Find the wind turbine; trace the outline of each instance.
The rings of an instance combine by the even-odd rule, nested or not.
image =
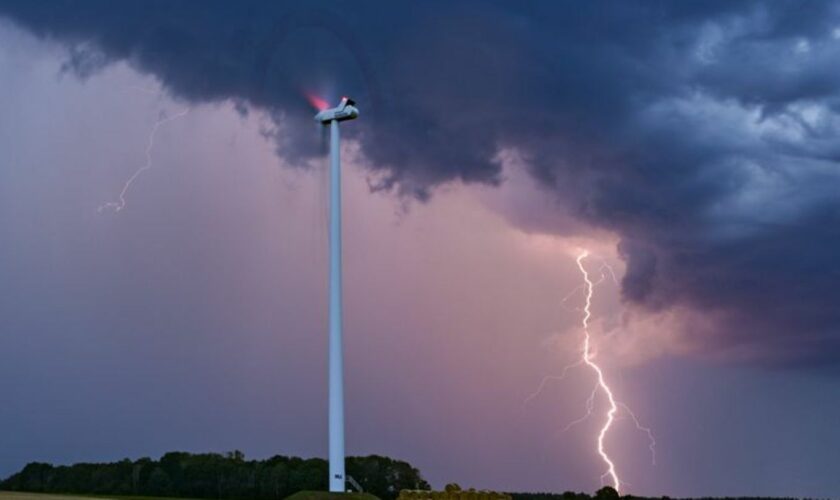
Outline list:
[[[329,234],[329,425],[329,492],[345,492],[344,412],[343,383],[342,305],[342,253],[340,143],[339,122],[357,118],[359,113],[353,100],[344,96],[338,106],[321,111],[315,116],[316,120],[330,128],[330,196],[329,217],[330,221]]]

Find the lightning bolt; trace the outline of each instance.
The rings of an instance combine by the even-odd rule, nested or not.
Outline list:
[[[655,439],[650,428],[643,426],[629,406],[617,400],[606,380],[602,368],[595,360],[596,355],[592,347],[592,338],[589,328],[592,313],[591,309],[595,287],[610,277],[614,283],[618,281],[612,268],[604,261],[599,269],[601,277],[594,282],[584,264],[584,260],[590,255],[588,250],[584,250],[576,257],[576,263],[585,283],[578,286],[562,299],[561,304],[565,304],[574,294],[583,289],[584,294],[584,308],[580,310],[583,314],[581,322],[583,333],[583,343],[581,349],[581,359],[564,367],[560,375],[544,377],[536,391],[526,398],[525,404],[537,397],[550,382],[563,380],[571,369],[585,365],[596,375],[596,383],[585,403],[585,411],[584,415],[568,423],[561,431],[565,432],[594,415],[595,399],[599,393],[604,395],[608,403],[606,418],[598,433],[596,443],[597,452],[605,465],[605,471],[601,476],[601,483],[608,477],[616,491],[620,491],[623,483],[618,474],[615,463],[606,450],[605,440],[614,423],[620,418],[619,411],[629,416],[638,431],[647,435],[653,466],[656,462]]]
[[[620,492],[621,482],[616,471],[614,463],[605,449],[604,440],[615,419],[615,415],[618,411],[618,406],[611,389],[605,380],[602,369],[594,360],[594,354],[591,348],[591,336],[589,330],[589,322],[591,318],[591,305],[594,292],[594,285],[589,276],[588,272],[583,264],[583,260],[590,254],[585,250],[578,255],[576,262],[585,282],[585,302],[582,323],[584,335],[583,356],[583,362],[591,368],[597,376],[597,384],[596,389],[600,389],[606,396],[609,403],[606,420],[599,432],[597,440],[597,449],[607,468],[606,472],[601,476],[602,480],[607,476],[611,478],[614,488]],[[594,390],[589,402],[594,400]],[[589,404],[590,413],[593,406]]]
[[[149,134],[145,151],[145,163],[136,170],[128,179],[124,184],[117,201],[107,202],[99,206],[97,210],[100,214],[105,210],[110,210],[116,213],[121,211],[126,205],[125,197],[132,184],[144,171],[149,170],[152,166],[152,152],[156,135],[161,126],[185,116],[191,110],[187,108],[171,116],[167,116],[162,112],[158,119],[154,124]]]

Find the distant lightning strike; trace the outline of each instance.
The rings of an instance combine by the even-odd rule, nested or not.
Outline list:
[[[591,317],[591,304],[594,291],[594,286],[582,261],[590,254],[585,249],[576,259],[577,265],[583,276],[585,284],[585,302],[582,323],[584,334],[583,361],[596,373],[598,386],[607,397],[609,404],[606,422],[600,430],[597,441],[598,452],[607,466],[607,470],[602,477],[610,476],[614,487],[619,492],[621,483],[617,474],[614,463],[605,450],[604,441],[606,435],[613,423],[618,409],[618,405],[610,388],[605,381],[602,370],[594,360],[594,356],[591,349],[591,336],[589,330],[589,321]]]
[[[655,447],[656,443],[651,429],[641,425],[637,417],[627,405],[617,400],[605,379],[602,368],[595,362],[595,353],[593,352],[589,324],[592,317],[591,307],[595,288],[609,276],[614,283],[618,282],[612,268],[604,262],[599,269],[601,276],[597,281],[592,281],[589,273],[584,265],[584,261],[589,255],[588,250],[584,250],[576,257],[576,263],[585,283],[576,288],[561,301],[565,303],[573,294],[582,289],[584,293],[584,306],[582,310],[583,315],[581,323],[584,336],[581,351],[581,359],[572,364],[565,366],[559,376],[550,376],[544,377],[536,391],[526,398],[525,404],[537,397],[549,382],[563,380],[570,369],[583,365],[589,367],[596,376],[596,384],[586,401],[584,415],[568,423],[562,430],[564,432],[592,416],[595,406],[595,399],[599,392],[605,395],[609,407],[606,413],[606,419],[597,436],[597,451],[607,469],[601,476],[601,480],[609,478],[614,488],[619,492],[622,485],[614,462],[606,450],[605,440],[614,423],[619,419],[619,409],[623,410],[631,419],[637,429],[647,435],[649,442],[649,448],[654,466],[656,461]]]
[[[128,180],[124,184],[117,201],[104,203],[98,207],[97,211],[100,213],[106,210],[110,210],[115,213],[121,211],[126,205],[125,197],[132,184],[139,175],[152,167],[152,153],[154,146],[155,137],[160,127],[170,122],[180,118],[189,113],[190,109],[186,109],[176,114],[169,116],[162,114],[153,126],[149,134],[145,154],[146,161],[142,166],[138,168]]]

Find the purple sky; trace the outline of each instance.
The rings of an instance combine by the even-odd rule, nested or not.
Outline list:
[[[65,69],[71,51],[0,18],[0,477],[31,461],[76,462],[159,455],[169,450],[212,451],[242,450],[249,456],[326,455],[326,180],[323,159],[301,159],[284,140],[294,123],[254,107],[244,116],[233,99],[189,103],[168,91],[155,76],[118,61],[84,78]],[[582,247],[593,251],[592,270],[608,262],[622,279],[628,256],[617,249],[628,233],[566,213],[513,143],[498,148],[499,185],[450,180],[435,184],[428,202],[369,188],[387,176],[352,133],[345,143],[345,239],[347,453],[379,453],[411,461],[437,487],[454,480],[465,486],[522,491],[596,490],[603,467],[593,447],[601,413],[563,434],[563,426],[581,416],[594,379],[580,367],[524,405],[545,375],[555,375],[576,359],[580,336],[580,277],[573,258]],[[608,280],[597,288],[593,322],[599,361],[616,393],[656,435],[657,464],[652,466],[645,436],[623,418],[607,441],[629,492],[652,495],[708,495],[837,496],[840,407],[836,373],[756,362],[770,357],[759,343],[722,341],[715,310],[694,295],[685,302],[645,308],[622,296],[621,286]],[[123,184],[142,163],[148,135],[156,120],[189,108],[191,113],[160,127],[152,153],[153,167],[140,175],[127,193],[124,211],[97,213],[97,206],[116,199]]]

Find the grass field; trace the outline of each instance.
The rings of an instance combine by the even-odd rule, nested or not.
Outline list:
[[[116,495],[86,495],[64,494],[53,494],[31,493],[0,491],[0,500],[149,500],[154,497],[124,496]],[[155,497],[154,500],[188,500],[190,499]]]
[[[27,493],[0,491],[0,500],[187,500],[189,499],[177,498],[151,497],[93,495],[51,494]],[[361,493],[336,494],[325,492],[302,491],[291,496],[286,500],[334,500],[339,497],[342,500],[380,500],[373,495]]]
[[[64,500],[83,499],[88,500],[93,497],[65,495],[37,494],[33,493],[24,493],[0,491],[0,500]]]

